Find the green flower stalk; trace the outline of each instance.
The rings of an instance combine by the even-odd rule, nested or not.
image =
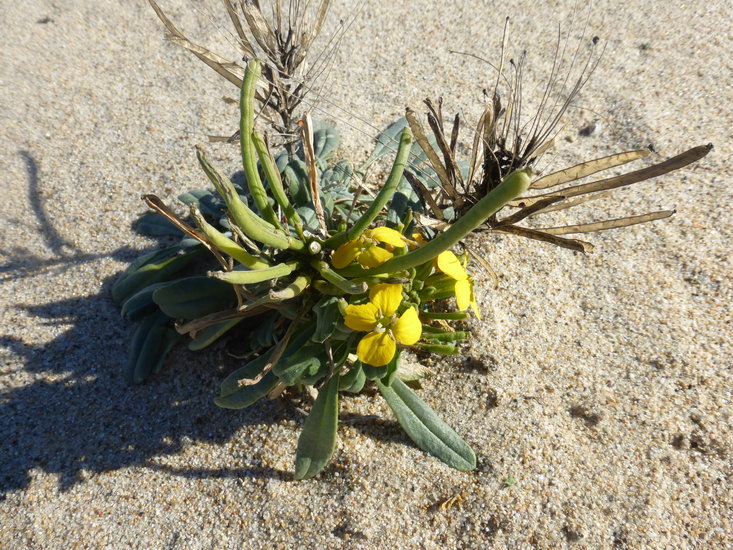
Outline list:
[[[512,173],[499,185],[445,231],[425,245],[404,255],[395,257],[378,266],[367,269],[355,266],[342,271],[342,275],[349,276],[359,276],[404,271],[426,263],[437,257],[441,253],[452,247],[485,222],[488,218],[527,190],[531,183],[531,169],[525,168]]]
[[[268,197],[257,170],[255,148],[252,137],[254,126],[254,101],[257,82],[261,74],[261,65],[258,61],[254,60],[247,64],[241,89],[240,105],[247,107],[241,109],[240,126],[240,148],[249,191],[259,211],[265,220],[273,224],[276,228],[281,229],[280,224],[269,202]]]

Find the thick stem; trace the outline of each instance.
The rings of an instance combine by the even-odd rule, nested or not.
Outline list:
[[[224,235],[206,221],[198,208],[196,204],[190,204],[190,211],[191,215],[201,230],[216,248],[222,252],[229,255],[240,263],[251,269],[260,269],[270,267],[268,263],[258,259],[250,254],[243,248],[234,241]]]
[[[229,213],[234,221],[248,238],[266,245],[281,249],[302,250],[305,246],[303,242],[288,235],[269,224],[254,213],[241,199],[237,193],[232,182],[209,162],[202,150],[197,148],[198,159],[204,171],[226,203]]]
[[[374,275],[384,273],[393,273],[403,271],[423,264],[435,258],[442,252],[449,249],[471,232],[485,222],[487,218],[499,210],[509,202],[519,196],[527,190],[531,182],[531,171],[528,167],[514,172],[506,177],[503,182],[482,199],[445,231],[422,247],[401,256],[397,256],[374,268],[366,270],[359,266],[355,266],[339,271],[340,275],[349,276]]]
[[[300,262],[290,262],[279,264],[268,268],[255,270],[242,270],[226,272],[217,271],[215,272],[208,272],[209,276],[217,278],[232,284],[253,284],[269,280],[288,275],[300,267]]]
[[[268,147],[264,139],[257,133],[253,131],[252,139],[266,177],[270,185],[273,197],[283,210],[288,222],[294,226],[299,235],[302,235],[303,223],[301,218],[292,206],[285,192],[280,174],[276,167],[276,164]]]
[[[245,70],[240,99],[240,148],[248,186],[250,193],[260,213],[265,219],[281,230],[281,226],[277,217],[269,202],[268,197],[259,175],[257,168],[255,149],[252,139],[252,134],[254,126],[254,100],[257,82],[261,73],[261,66],[258,61],[254,60],[248,63]]]
[[[368,209],[350,229],[334,236],[324,242],[324,247],[335,249],[344,243],[355,239],[364,232],[377,217],[386,204],[392,197],[402,177],[409,155],[412,143],[412,133],[406,126],[401,135],[397,154],[387,181]]]

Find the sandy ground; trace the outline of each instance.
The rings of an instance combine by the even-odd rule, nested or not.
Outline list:
[[[341,418],[378,413],[383,419],[342,424],[334,461],[318,479],[294,483],[290,474],[301,418],[268,402],[237,412],[216,409],[211,400],[232,362],[220,350],[200,355],[177,350],[165,371],[147,384],[130,388],[121,376],[130,330],[109,297],[110,284],[131,259],[156,243],[131,232],[130,223],[143,208],[138,196],[151,191],[167,198],[204,183],[192,147],[233,129],[237,109],[221,99],[235,89],[186,53],[163,41],[161,27],[144,1],[98,2],[87,0],[0,2],[0,171],[5,198],[2,202],[0,418],[0,548],[25,548],[733,548],[731,304],[731,165],[733,78],[730,57],[733,21],[725,2],[595,2],[586,35],[599,34],[608,49],[568,120],[568,137],[546,161],[547,169],[652,143],[662,158],[711,141],[716,149],[699,164],[617,195],[622,200],[566,215],[563,222],[587,221],[603,211],[616,215],[676,206],[678,215],[655,224],[590,236],[597,250],[587,257],[516,238],[490,237],[473,241],[500,275],[499,288],[479,274],[478,296],[485,318],[459,360],[438,362],[421,395],[476,449],[480,467],[470,475],[452,471],[410,444],[381,402],[365,395],[344,401]],[[445,96],[447,113],[458,109],[472,122],[495,75],[486,64],[449,50],[469,51],[497,62],[504,16],[513,17],[510,51],[529,50],[525,80],[529,105],[536,100],[550,68],[558,22],[580,38],[585,11],[570,26],[571,2],[368,2],[354,19],[353,2],[337,2],[328,25],[352,18],[314,115],[334,120],[344,131],[343,155],[364,159],[375,133],[425,96]],[[210,44],[227,44],[218,2],[161,1],[179,26]],[[234,171],[237,150],[208,145],[215,160]],[[602,128],[586,138],[577,131],[596,119]],[[459,494],[463,505],[442,509],[440,502]]]

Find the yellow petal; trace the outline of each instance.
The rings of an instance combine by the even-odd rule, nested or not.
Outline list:
[[[404,239],[402,234],[395,230],[387,227],[378,227],[368,232],[372,238],[384,243],[388,244],[393,247],[402,248],[406,246]]]
[[[376,333],[372,332],[362,338],[357,347],[357,355],[361,361],[375,367],[380,367],[388,364],[394,356],[396,349],[396,343],[387,332]]]
[[[345,310],[344,317],[344,322],[346,326],[356,331],[363,331],[365,332],[373,330],[376,326],[378,321],[378,316],[377,307],[371,303],[359,305],[348,305]]]
[[[416,308],[408,308],[392,327],[393,334],[398,342],[404,345],[413,345],[420,339],[422,331],[422,324],[419,319]]]
[[[402,301],[402,284],[397,284],[384,283],[375,285],[370,288],[370,303],[380,310],[383,316],[390,316],[396,312]]]
[[[467,275],[462,265],[454,253],[450,251],[443,251],[437,258],[438,269],[450,277],[458,281],[466,279]]]
[[[457,305],[459,310],[463,311],[468,308],[471,304],[472,293],[470,281],[467,278],[462,280],[456,281],[454,289]]]
[[[382,264],[393,257],[394,254],[384,249],[377,246],[371,246],[358,255],[358,260],[362,267],[368,268],[372,268]]]
[[[359,253],[358,240],[353,240],[341,245],[332,255],[332,264],[335,268],[340,269],[349,265],[355,258],[358,253]]]

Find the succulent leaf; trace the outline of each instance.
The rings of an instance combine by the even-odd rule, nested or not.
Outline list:
[[[338,398],[339,376],[334,376],[320,391],[308,417],[305,422],[298,441],[295,466],[295,479],[304,479],[313,477],[323,469],[331,457],[335,448],[338,422]]]
[[[426,404],[396,376],[389,387],[377,381],[377,386],[400,424],[408,435],[416,444],[419,448],[431,454],[451,467],[460,471],[469,471],[476,468],[476,456],[471,447]]]

